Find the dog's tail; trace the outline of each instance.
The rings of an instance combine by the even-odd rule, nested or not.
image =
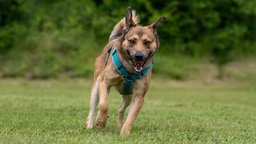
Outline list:
[[[122,33],[126,26],[125,22],[125,18],[124,18],[120,20],[114,27],[110,35],[109,40],[109,41],[119,38],[122,34]],[[138,15],[137,15],[135,11],[132,11],[132,19],[135,25],[136,25],[138,24],[140,20]]]

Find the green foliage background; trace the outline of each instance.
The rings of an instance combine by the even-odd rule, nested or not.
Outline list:
[[[156,64],[160,64],[164,62],[165,67],[154,68],[155,73],[163,73],[173,78],[179,79],[185,77],[184,71],[180,65],[195,60],[207,59],[215,63],[220,67],[228,62],[240,57],[244,57],[256,54],[256,0],[211,0],[207,1],[203,0],[174,0],[170,1],[162,0],[139,0],[141,1],[128,0],[124,2],[111,0],[106,1],[102,0],[78,0],[74,1],[70,0],[0,0],[0,77],[17,77],[42,78],[57,77],[63,75],[71,77],[82,77],[91,76],[93,72],[93,65],[95,57],[99,54],[103,47],[108,42],[108,37],[114,25],[124,16],[126,8],[130,6],[137,11],[141,18],[141,25],[148,25],[162,16],[166,16],[169,21],[165,24],[161,25],[158,32],[160,36],[161,46],[158,56],[156,58]]]

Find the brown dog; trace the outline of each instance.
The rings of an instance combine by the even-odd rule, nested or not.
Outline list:
[[[121,134],[126,134],[130,133],[131,128],[144,102],[144,97],[148,89],[152,72],[151,69],[153,62],[153,57],[159,46],[159,42],[157,34],[157,28],[160,23],[166,21],[166,17],[162,17],[152,24],[148,26],[141,26],[137,25],[139,21],[138,16],[128,8],[126,12],[126,16],[120,22],[116,24],[110,36],[109,41],[100,55],[96,60],[95,65],[94,81],[91,92],[90,99],[90,109],[87,121],[87,127],[88,129],[93,127],[93,120],[96,106],[99,102],[99,111],[96,119],[96,123],[99,128],[105,127],[108,117],[108,98],[110,87],[114,86],[119,93],[122,94],[123,101],[119,109],[118,121],[118,125],[121,129]],[[125,123],[123,122],[124,112],[131,102],[130,110]]]

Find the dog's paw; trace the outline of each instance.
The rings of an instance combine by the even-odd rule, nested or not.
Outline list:
[[[93,120],[89,119],[87,119],[87,129],[92,129],[93,127]]]
[[[122,136],[130,134],[130,128],[123,126],[121,130],[120,135]]]
[[[93,127],[93,123],[87,123],[87,129],[92,129]]]
[[[104,128],[106,126],[106,122],[101,121],[97,121],[96,124],[97,127],[100,128]]]
[[[96,126],[99,128],[104,128],[105,127],[109,116],[108,117],[108,113],[105,113],[103,114],[99,112],[96,119]]]
[[[125,136],[130,134],[130,130],[121,130],[120,134],[121,136]]]

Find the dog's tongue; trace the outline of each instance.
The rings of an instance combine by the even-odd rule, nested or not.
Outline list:
[[[143,62],[141,61],[134,61],[133,65],[134,63],[134,68],[136,72],[141,72],[141,71],[143,68]]]

